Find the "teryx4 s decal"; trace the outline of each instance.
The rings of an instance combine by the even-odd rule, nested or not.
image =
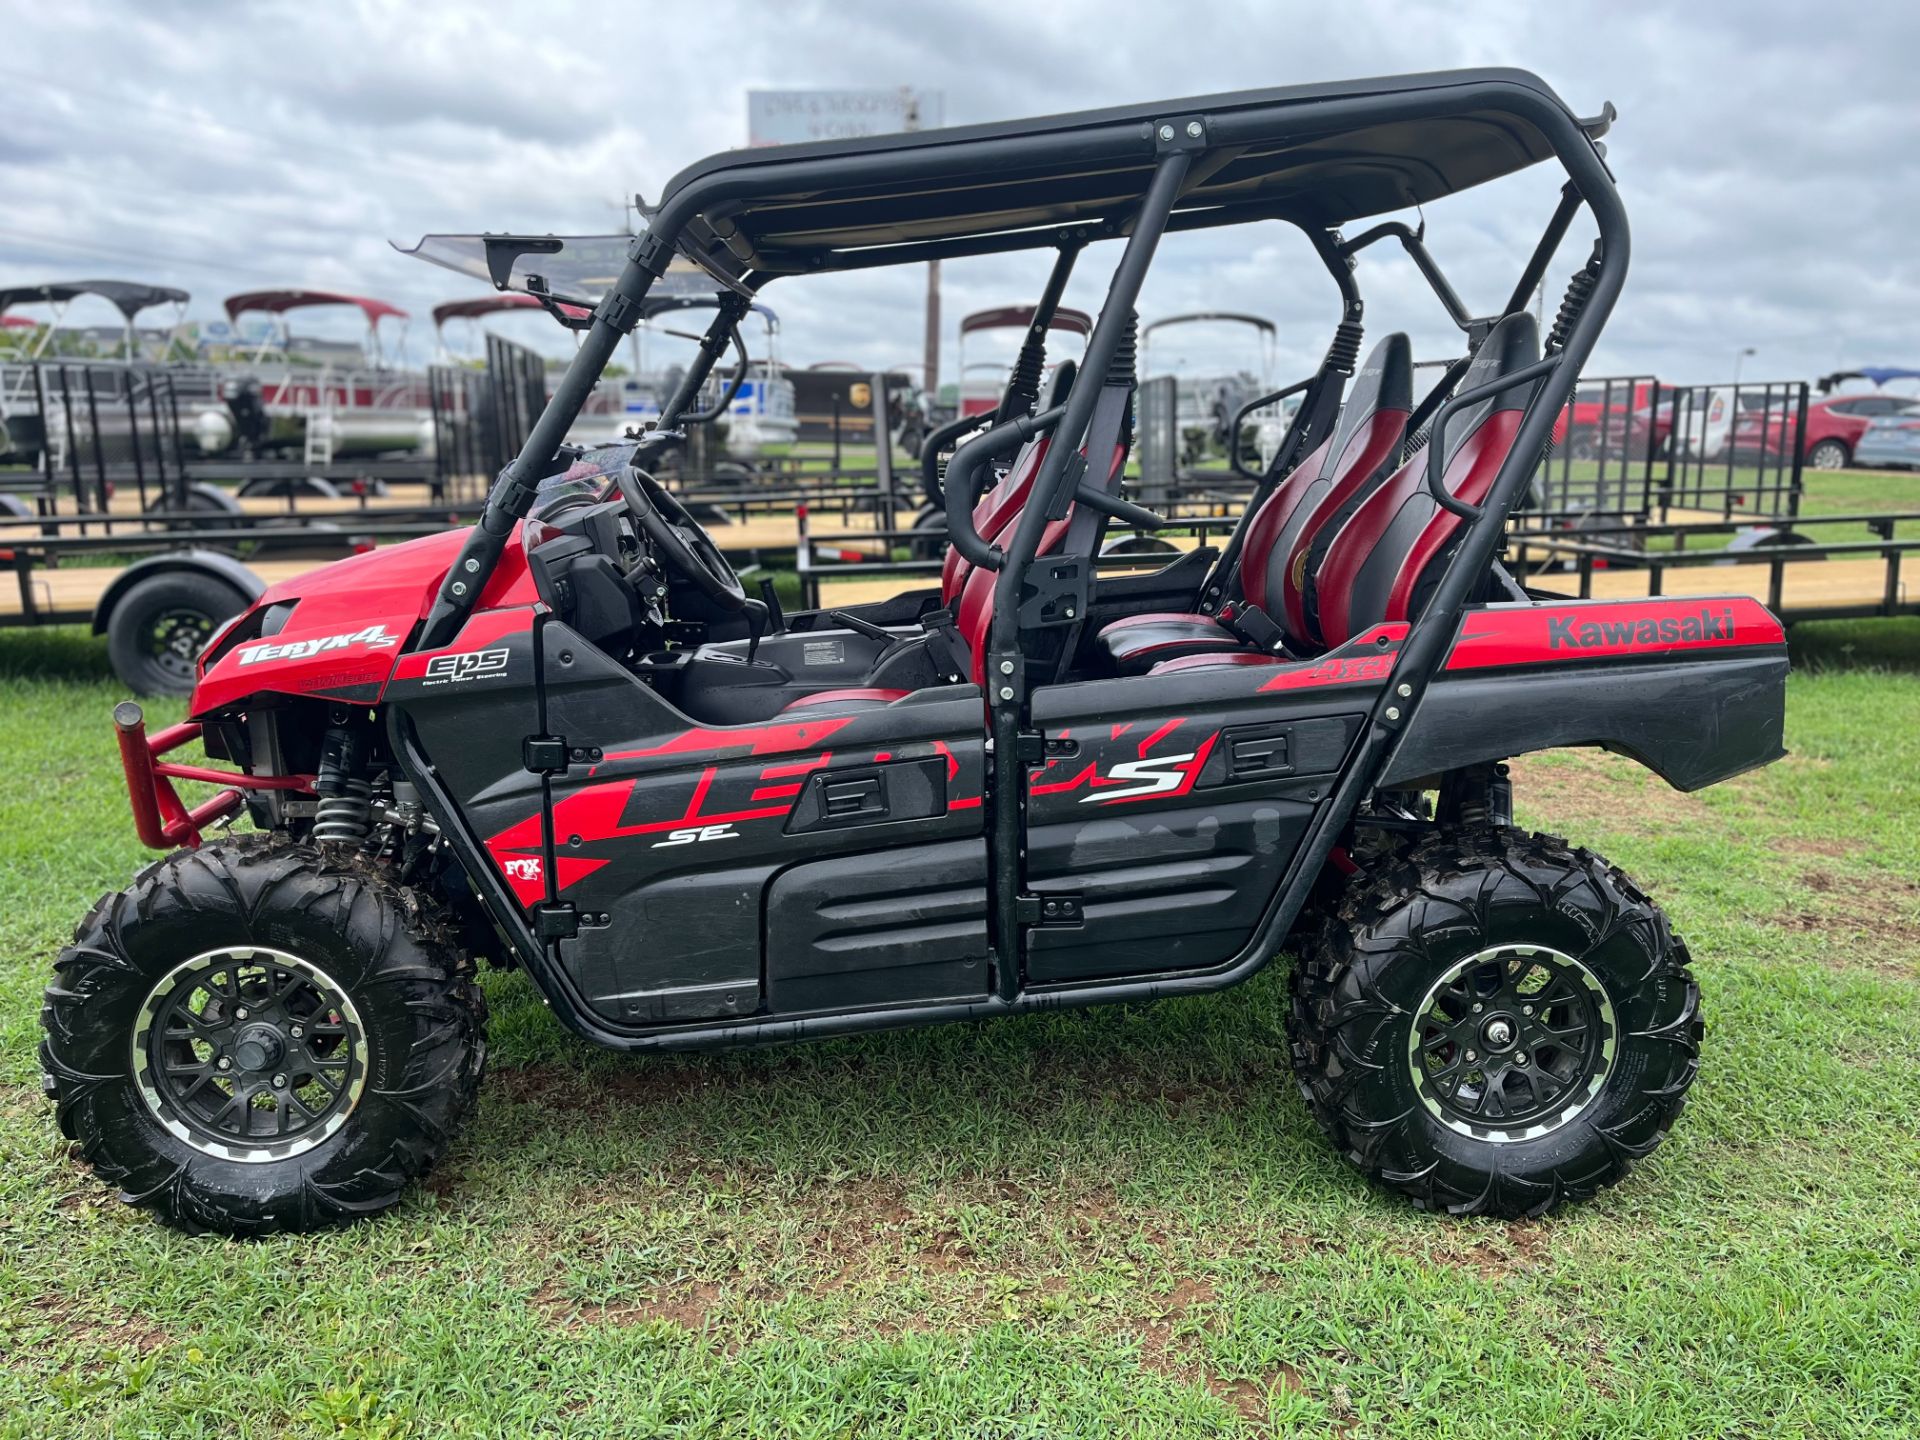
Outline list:
[[[398,644],[398,637],[377,624],[355,632],[282,642],[259,642],[242,647],[238,653],[237,664],[244,666],[269,661],[306,659],[324,653],[359,645],[377,649],[392,648]]]

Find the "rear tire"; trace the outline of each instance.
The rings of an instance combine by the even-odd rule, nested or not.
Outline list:
[[[473,1104],[485,1064],[485,1004],[447,918],[367,861],[278,837],[250,836],[165,858],[94,907],[60,956],[42,1008],[44,1087],[56,1103],[59,1126],[102,1180],[178,1228],[247,1235],[320,1229],[384,1210],[440,1156]]]
[[[235,587],[210,575],[190,570],[160,572],[134,585],[114,606],[107,625],[108,653],[113,672],[136,695],[187,695],[196,680],[195,661],[218,627],[247,608],[249,601]]]
[[[1295,1074],[1318,1123],[1359,1169],[1429,1210],[1514,1217],[1538,1215],[1614,1183],[1664,1139],[1696,1074],[1702,1027],[1688,953],[1659,910],[1624,875],[1590,852],[1509,828],[1441,832],[1351,890],[1304,950],[1293,974],[1290,1028]]]

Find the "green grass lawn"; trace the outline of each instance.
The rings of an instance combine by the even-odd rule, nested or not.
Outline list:
[[[246,1243],[184,1238],[117,1202],[70,1160],[38,1092],[37,1009],[50,958],[88,904],[139,866],[106,717],[117,695],[98,644],[73,630],[0,634],[0,860],[0,1436],[1054,1436],[1276,1434],[1382,1436],[1913,1436],[1920,1392],[1920,622],[1891,621],[1797,631],[1787,761],[1697,796],[1678,796],[1625,762],[1581,752],[1516,765],[1523,818],[1601,848],[1667,904],[1696,956],[1710,1030],[1695,1098],[1666,1146],[1622,1187],[1538,1224],[1435,1220],[1370,1187],[1326,1146],[1292,1088],[1282,1027],[1283,963],[1224,995],[712,1057],[632,1060],[591,1050],[566,1036],[519,974],[490,973],[493,1057],[479,1116],[431,1183],[388,1217],[325,1236]]]

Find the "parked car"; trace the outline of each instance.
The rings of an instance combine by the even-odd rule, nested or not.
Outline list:
[[[1915,397],[1858,392],[1827,397],[1808,404],[1807,429],[1802,444],[1803,459],[1809,467],[1823,470],[1840,469],[1857,462],[1857,450],[1868,428],[1874,420],[1901,414],[1915,404]]]
[[[1872,417],[1853,450],[1853,462],[1864,467],[1911,469],[1920,467],[1920,401],[1907,400],[1899,411]]]
[[[1648,407],[1659,383],[1651,379],[1632,380],[1598,380],[1579,384],[1569,404],[1556,419],[1551,438],[1556,449],[1566,446],[1575,460],[1597,459],[1609,446],[1604,442],[1617,436],[1624,425],[1632,436],[1628,416]]]

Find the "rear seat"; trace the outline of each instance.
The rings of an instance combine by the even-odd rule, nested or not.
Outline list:
[[[1427,446],[1423,446],[1391,476],[1353,504],[1346,520],[1326,541],[1322,558],[1313,565],[1311,544],[1305,549],[1307,594],[1318,642],[1331,649],[1385,621],[1414,621],[1422,611],[1460,539],[1464,520],[1439,506],[1426,488]],[[1524,410],[1539,381],[1514,385],[1456,415],[1446,427],[1444,482],[1449,493],[1472,504],[1482,502],[1513,445]],[[1539,359],[1538,326],[1530,314],[1515,314],[1499,322],[1485,339],[1459,385],[1463,391],[1491,384]],[[1248,646],[1239,653],[1157,665],[1149,674],[1203,668],[1209,663],[1242,664],[1268,659]]]
[[[1308,621],[1302,588],[1310,551],[1335,529],[1385,475],[1399,454],[1412,406],[1411,344],[1403,333],[1384,336],[1359,370],[1335,434],[1307,457],[1256,512],[1248,526],[1239,564],[1239,596],[1221,611],[1231,625],[1204,614],[1163,612],[1125,617],[1103,628],[1098,641],[1122,673],[1139,673],[1164,660],[1244,650],[1255,633],[1298,650],[1318,642]]]

